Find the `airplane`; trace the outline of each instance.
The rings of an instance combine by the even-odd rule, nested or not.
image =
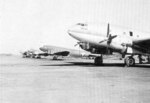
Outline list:
[[[40,59],[42,55],[43,56],[48,56],[48,54],[38,50],[31,49],[23,52],[21,52],[23,58],[35,58]]]
[[[68,56],[77,58],[81,58],[85,57],[89,58],[92,56],[89,54],[92,54],[88,52],[83,50],[77,50],[65,48],[56,46],[48,45],[44,45],[44,46],[39,48],[40,50],[44,52],[48,55],[53,56],[53,60],[57,60],[59,56],[60,57],[67,57]]]
[[[143,62],[143,61],[142,57],[145,56],[147,57],[147,62],[150,63],[150,33],[146,33],[130,30],[123,28],[114,26],[110,26],[110,24],[99,24],[98,26],[92,25],[94,24],[80,23],[76,23],[78,24],[74,25],[68,29],[68,34],[72,37],[79,41],[78,44],[82,49],[90,52],[95,54],[99,54],[99,56],[95,57],[94,64],[97,65],[102,65],[103,63],[103,55],[110,55],[114,53],[115,52],[120,53],[122,57],[120,57],[124,59],[124,64],[127,66],[134,66],[135,64],[135,56],[138,56],[139,63],[142,64]]]

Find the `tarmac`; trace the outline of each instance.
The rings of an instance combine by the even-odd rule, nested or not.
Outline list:
[[[74,59],[66,58],[55,61],[49,59],[38,59],[22,58],[18,56],[1,56],[0,59],[0,103],[150,103],[150,65],[147,64],[137,65],[134,67],[123,67],[123,61],[108,59],[110,58],[104,60],[104,66],[93,66],[93,60],[81,59]]]

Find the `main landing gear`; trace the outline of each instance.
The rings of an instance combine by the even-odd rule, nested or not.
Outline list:
[[[132,57],[135,55],[130,55],[132,56],[127,56],[124,58],[124,62],[125,66],[130,67],[135,65],[135,59]],[[101,66],[103,63],[103,56],[101,56],[103,55],[96,57],[94,61],[94,64],[97,66]],[[141,55],[139,55],[139,63],[142,64],[143,62],[141,61],[143,61],[141,57]],[[150,63],[150,55],[148,58],[148,63]]]
[[[54,56],[53,59],[53,60],[57,60],[58,58],[58,56]]]
[[[125,65],[129,67],[132,66],[136,65],[135,64],[135,58],[134,60],[133,56],[127,56],[124,60]],[[103,65],[103,56],[102,55],[97,57],[96,57],[94,61],[94,63],[96,66],[100,66]]]
[[[135,58],[134,60],[133,56],[127,56],[127,58],[126,56],[124,60],[125,66],[127,66],[128,67],[136,65],[135,64]]]
[[[124,60],[125,66],[130,67],[130,66],[134,66],[135,64],[135,58],[134,60],[133,56],[126,56]],[[141,64],[145,63],[144,59],[143,59],[141,54],[138,55],[139,63],[140,64]],[[147,62],[146,63],[150,64],[150,56],[147,57]]]
[[[38,56],[35,58],[40,59],[41,59],[41,56]]]
[[[99,66],[103,64],[103,59],[102,55],[97,57],[96,57],[94,61],[94,64],[97,66]]]

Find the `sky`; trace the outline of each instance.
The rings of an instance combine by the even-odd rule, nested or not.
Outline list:
[[[25,50],[32,49],[37,49],[44,45],[52,45],[70,48],[73,48],[76,43],[76,40],[69,36],[67,33],[68,28],[75,24],[79,22],[101,23],[102,22],[118,25],[125,27],[132,28],[142,31],[150,32],[150,0],[0,0],[0,53],[18,53]]]

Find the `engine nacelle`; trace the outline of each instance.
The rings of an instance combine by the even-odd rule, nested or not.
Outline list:
[[[79,45],[82,49],[90,52],[96,54],[112,54],[112,49],[108,49],[107,47],[104,47],[100,49],[99,47],[95,48],[97,47],[91,45],[88,43],[80,43],[80,45]]]
[[[91,47],[89,43],[81,43],[80,46],[81,48],[87,51],[88,51],[92,48]]]

